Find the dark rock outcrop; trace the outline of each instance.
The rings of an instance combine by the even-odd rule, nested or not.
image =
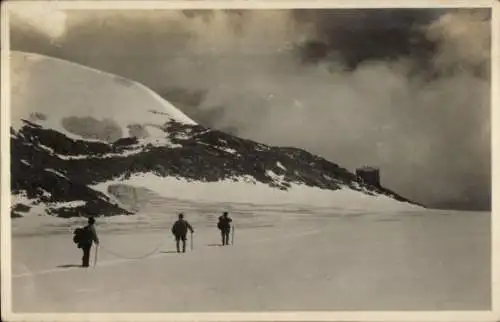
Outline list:
[[[88,186],[138,173],[152,173],[164,177],[171,176],[196,181],[211,182],[246,177],[282,190],[287,190],[293,182],[330,190],[336,190],[344,186],[369,194],[382,194],[403,202],[412,202],[387,189],[366,184],[359,177],[334,163],[300,149],[285,147],[272,147],[249,140],[239,138],[226,133],[206,128],[199,125],[187,125],[172,121],[164,125],[166,143],[162,145],[149,143],[134,137],[122,138],[112,142],[104,142],[76,140],[56,131],[44,128],[32,122],[24,121],[24,125],[18,132],[11,130],[11,152],[12,190],[14,194],[24,190],[28,197],[46,203],[82,201],[86,204],[72,208],[55,208],[51,210],[53,214],[65,217],[84,215],[111,215],[132,213],[115,204],[105,195]]]

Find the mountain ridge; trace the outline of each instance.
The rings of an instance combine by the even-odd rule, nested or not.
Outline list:
[[[11,155],[12,191],[15,196],[25,196],[24,203],[15,201],[12,208],[12,216],[17,217],[28,207],[44,204],[48,213],[63,217],[86,215],[112,215],[137,213],[121,204],[110,191],[102,192],[91,187],[108,182],[124,182],[132,176],[151,175],[158,179],[174,178],[195,183],[214,183],[226,181],[245,181],[249,188],[259,184],[286,192],[297,186],[330,191],[333,195],[337,190],[347,189],[372,198],[390,198],[396,205],[421,206],[385,188],[369,185],[354,174],[334,163],[301,149],[289,147],[274,147],[201,126],[190,119],[158,95],[150,97],[152,91],[143,85],[132,81],[109,82],[110,73],[91,72],[88,66],[82,74],[76,63],[36,56],[36,65],[22,64],[24,57],[19,51],[12,56],[17,62],[17,71],[23,70],[31,83],[38,78],[40,88],[35,92],[23,83],[24,79],[20,77],[13,82],[19,86],[12,99],[16,109],[25,113],[16,119],[18,127],[11,127]],[[72,77],[69,85],[56,73],[46,74],[47,70],[59,70]],[[130,110],[133,115],[124,115],[123,110]],[[32,206],[26,205],[26,200],[32,200]]]

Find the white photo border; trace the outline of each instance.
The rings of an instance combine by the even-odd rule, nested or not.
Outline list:
[[[301,321],[305,320],[322,321],[456,321],[500,321],[500,264],[499,260],[500,248],[500,215],[500,173],[497,165],[500,165],[500,105],[500,0],[392,0],[361,0],[357,1],[337,0],[312,0],[298,1],[276,0],[258,0],[236,1],[227,0],[211,1],[149,1],[145,0],[123,1],[41,1],[2,1],[1,10],[1,137],[2,156],[0,161],[1,205],[1,308],[1,319],[7,321],[66,321],[255,321]],[[492,206],[491,215],[492,243],[491,247],[492,255],[492,283],[491,310],[487,311],[343,311],[321,312],[316,311],[231,313],[227,312],[207,313],[130,313],[108,314],[95,313],[81,314],[68,314],[62,313],[44,314],[12,313],[11,245],[10,188],[10,78],[9,54],[10,48],[8,9],[13,6],[27,6],[44,2],[63,10],[107,10],[111,9],[130,10],[175,9],[264,9],[325,8],[423,8],[491,8],[492,17],[491,22],[491,108]]]

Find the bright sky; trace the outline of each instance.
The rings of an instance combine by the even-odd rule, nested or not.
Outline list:
[[[42,32],[55,39],[60,37],[65,34],[67,16],[65,12],[59,9],[57,2],[35,2],[19,3],[21,2],[9,3],[9,8],[13,18],[17,18],[20,22],[28,24],[34,27],[41,32]]]

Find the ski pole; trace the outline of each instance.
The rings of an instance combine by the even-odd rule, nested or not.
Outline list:
[[[191,236],[190,240],[191,252],[193,249],[193,234],[191,231],[190,238]]]
[[[98,249],[99,249],[98,245],[96,245],[95,250],[95,255],[94,264],[94,268],[96,267],[98,256]]]

